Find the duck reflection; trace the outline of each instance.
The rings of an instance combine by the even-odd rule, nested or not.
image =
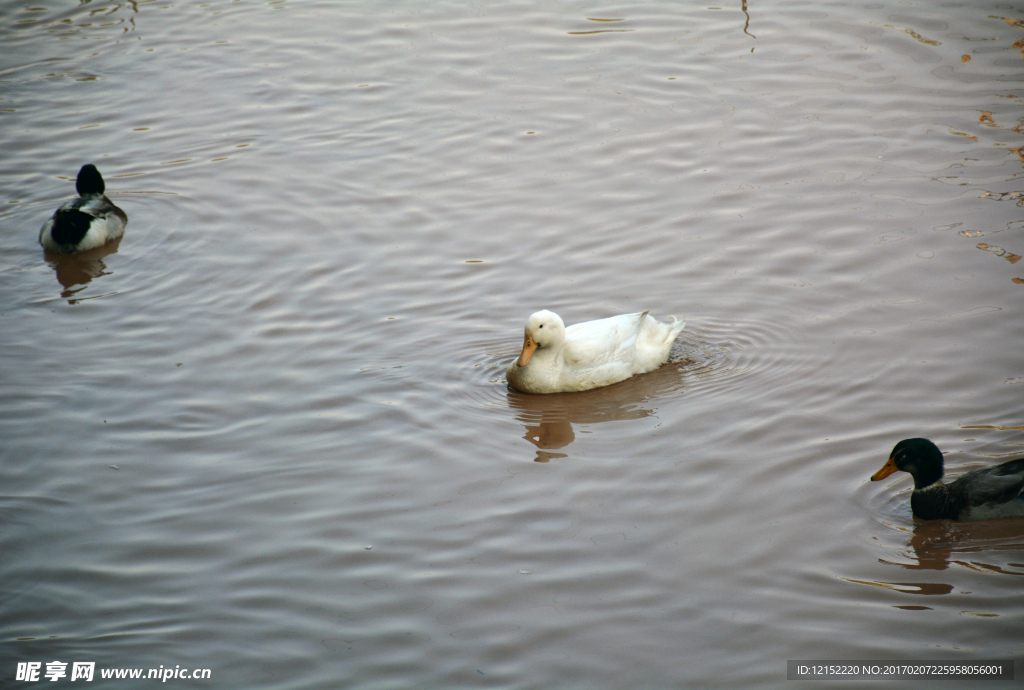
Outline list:
[[[904,569],[945,570],[953,564],[978,572],[999,573],[1024,576],[1024,520],[996,520],[972,522],[956,522],[943,520],[925,521],[916,519],[913,534],[908,545],[917,563],[900,563]],[[998,553],[1003,555],[1004,566],[983,562]]]
[[[118,238],[114,241],[90,251],[69,255],[65,255],[48,252],[44,252],[45,259],[55,271],[57,280],[62,287],[61,297],[69,300],[69,304],[75,304],[81,300],[73,299],[75,295],[84,289],[86,285],[94,279],[110,273],[106,268],[104,261],[106,257],[117,252],[122,238]]]
[[[515,418],[524,424],[526,432],[523,437],[537,448],[534,462],[548,462],[553,459],[568,457],[567,453],[554,451],[565,448],[576,439],[574,425],[641,419],[653,415],[656,409],[650,402],[653,398],[682,390],[685,369],[692,361],[684,360],[670,363],[653,372],[631,378],[611,386],[583,392],[544,394],[526,394],[510,389],[506,392],[509,405],[515,412]]]

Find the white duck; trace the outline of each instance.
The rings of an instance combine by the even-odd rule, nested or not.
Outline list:
[[[509,366],[506,373],[509,385],[516,390],[527,393],[550,393],[587,390],[613,384],[637,374],[654,370],[666,362],[672,344],[686,324],[672,316],[672,324],[659,322],[648,315],[647,311],[576,324],[567,328],[557,314],[543,309],[531,315],[526,323],[523,349],[518,359]]]
[[[76,188],[80,196],[62,205],[41,228],[39,242],[48,251],[64,254],[73,254],[94,249],[122,236],[127,222],[127,215],[104,195],[105,183],[95,165],[87,164],[82,167],[77,175]]]

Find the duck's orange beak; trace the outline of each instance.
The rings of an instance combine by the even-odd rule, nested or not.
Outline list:
[[[517,366],[522,367],[528,363],[538,345],[532,338],[531,334],[526,334],[524,340],[524,345],[521,353],[517,361]]]
[[[878,481],[890,475],[898,470],[893,457],[890,457],[883,467],[871,476],[871,481]]]

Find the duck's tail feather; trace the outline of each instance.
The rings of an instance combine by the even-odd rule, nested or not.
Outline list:
[[[646,319],[649,313],[649,310],[646,310],[639,314],[636,321],[634,337],[639,337]]]
[[[674,341],[681,331],[684,330],[686,324],[685,320],[678,320],[675,316],[671,316],[672,322],[669,326],[669,331],[668,342]]]

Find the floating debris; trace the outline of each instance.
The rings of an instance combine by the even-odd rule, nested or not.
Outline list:
[[[968,139],[977,141],[978,137],[962,132],[950,128],[949,131],[952,134],[963,137]]]
[[[996,255],[1007,259],[1011,263],[1017,263],[1022,257],[1019,255],[1014,254],[1002,248],[990,245],[986,243],[978,243],[977,248],[987,251]]]
[[[902,30],[906,34],[910,36],[915,40],[926,45],[933,46],[937,46],[941,45],[941,42],[927,38],[909,28],[888,24],[884,27],[898,30]]]

